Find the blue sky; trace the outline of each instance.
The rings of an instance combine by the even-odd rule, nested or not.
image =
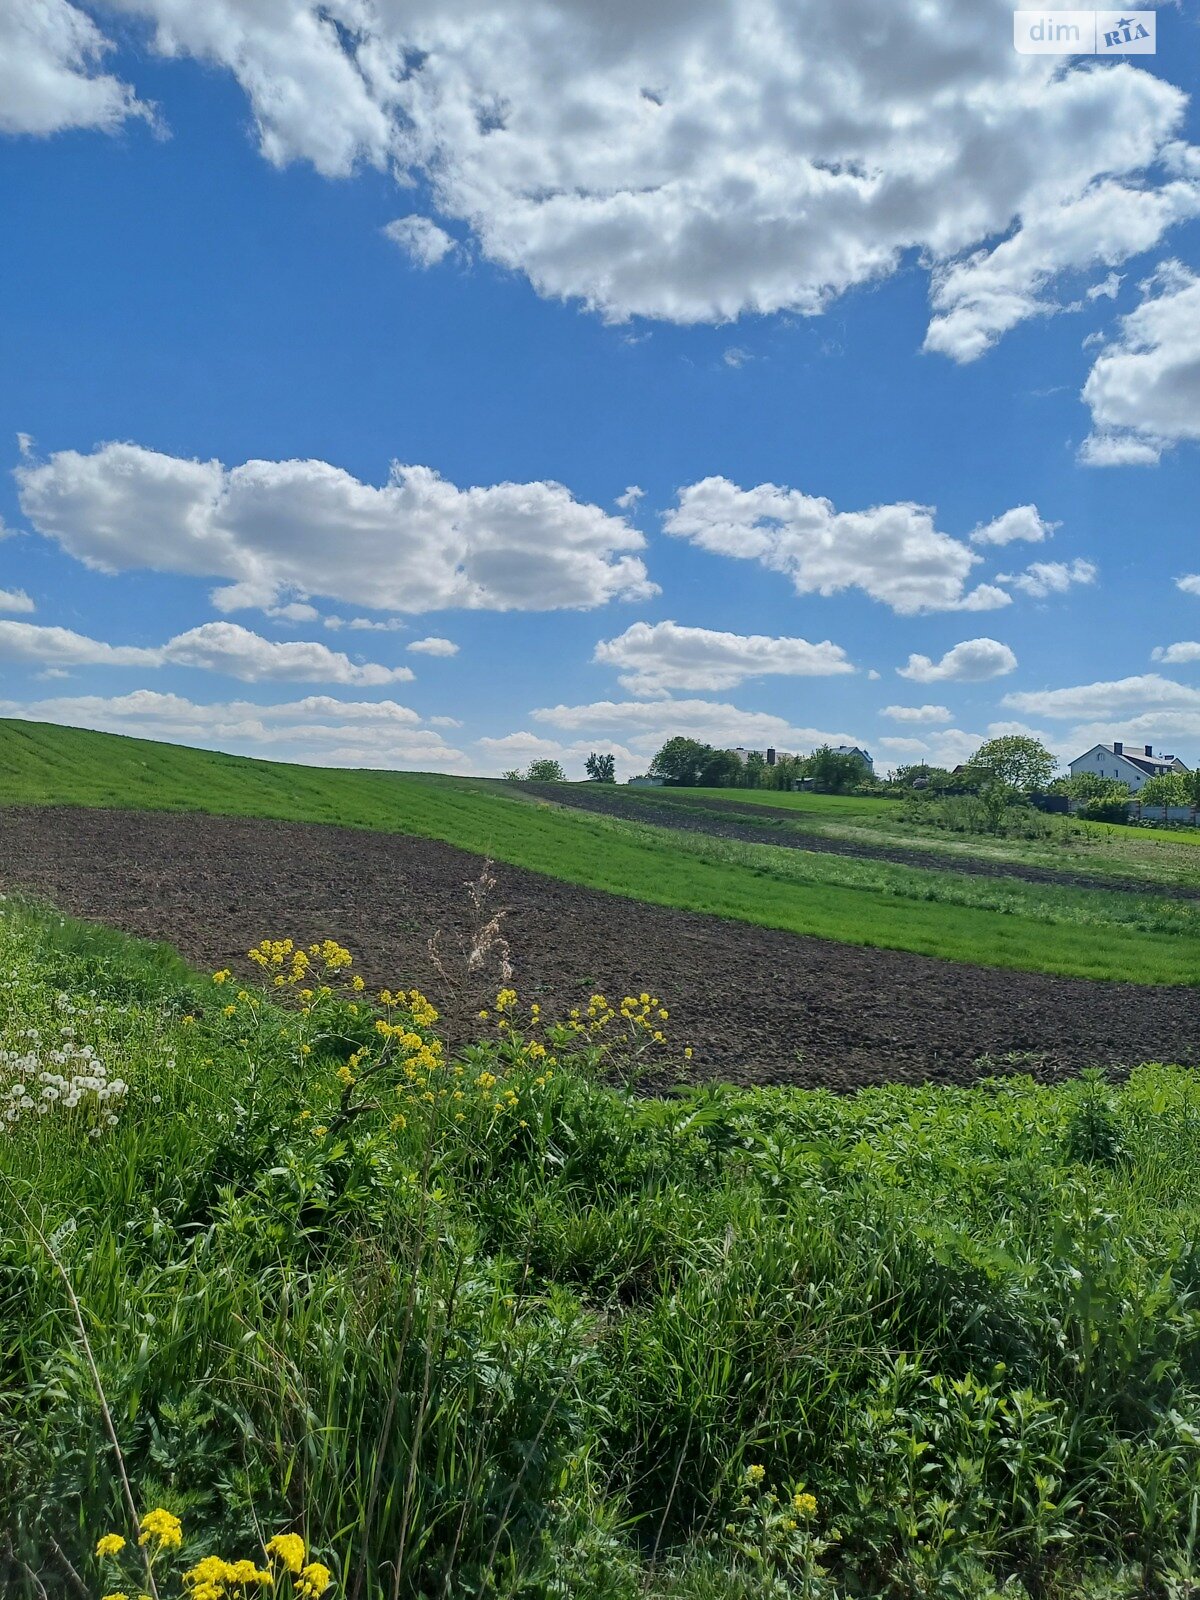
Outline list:
[[[1193,6],[1159,11],[1157,55],[1107,61],[1016,56],[1010,10],[978,0],[849,0],[836,10],[764,0],[667,6],[657,18],[577,0],[530,11],[508,0],[332,6],[132,0],[106,7],[0,5],[0,451],[0,706],[3,712],[304,761],[492,772],[553,753],[577,776],[587,749],[613,749],[626,776],[670,733],[791,749],[854,738],[885,768],[912,759],[958,760],[993,730],[1034,729],[1064,756],[1116,736],[1200,760],[1200,560],[1196,530],[1200,387],[1200,34]]]

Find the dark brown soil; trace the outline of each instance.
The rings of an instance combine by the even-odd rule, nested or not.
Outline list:
[[[676,789],[650,799],[610,785],[522,784],[524,791],[559,804],[628,820],[747,843],[764,843],[802,851],[889,862],[904,866],[1112,892],[1126,892],[1167,899],[1200,899],[1200,886],[1160,884],[1148,881],[1057,870],[903,846],[885,845],[826,836],[805,830],[803,816],[795,811],[751,802],[692,795]]]
[[[971,1083],[987,1071],[978,1058],[1032,1052],[1018,1067],[1050,1080],[1091,1063],[1120,1068],[1148,1059],[1200,1063],[1200,996],[1193,990],[1093,982],[973,967],[892,951],[860,948],[637,903],[499,864],[494,905],[504,908],[518,989],[559,1013],[596,988],[613,997],[650,988],[670,1007],[672,1042],[694,1045],[696,1074],[730,1081],[849,1088],[886,1081]],[[0,889],[45,895],[65,911],[173,944],[199,966],[245,968],[243,952],[263,936],[335,937],[355,951],[369,983],[420,985],[443,1006],[452,1037],[464,1038],[475,997],[455,1004],[431,965],[426,943],[437,930],[452,951],[470,925],[464,883],[479,876],[480,858],[431,840],[322,826],[201,816],[56,808],[0,808]]]

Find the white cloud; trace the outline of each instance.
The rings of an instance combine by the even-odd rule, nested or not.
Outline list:
[[[333,623],[339,628],[345,625],[353,631],[379,631],[383,632],[406,631],[409,625],[397,617],[378,620],[357,616],[345,624],[341,618],[326,618],[326,627]]]
[[[1138,307],[1120,319],[1120,334],[1098,354],[1081,394],[1092,412],[1092,432],[1080,451],[1081,460],[1090,465],[1150,464],[1158,460],[1164,450],[1183,440],[1200,440],[1200,278],[1178,262],[1169,262],[1143,284],[1144,298]]]
[[[929,724],[941,722],[949,722],[952,718],[952,712],[945,706],[927,703],[920,706],[889,705],[882,709],[881,715],[895,721],[916,724]]]
[[[1065,592],[1074,585],[1093,585],[1098,570],[1093,563],[1077,558],[1070,563],[1056,562],[1037,562],[1030,564],[1021,574],[999,574],[996,582],[1009,584],[1034,598],[1044,598],[1050,594]]]
[[[1042,542],[1061,524],[1044,520],[1033,503],[1011,508],[989,523],[976,528],[970,536],[971,543],[1002,546],[1015,541]]]
[[[1157,751],[1164,750],[1169,754],[1177,753],[1192,769],[1200,767],[1200,705],[1189,708],[1166,710],[1130,711],[1115,719],[1105,717],[1074,725],[1062,738],[1072,758],[1099,743],[1112,743],[1114,738],[1122,739],[1135,750],[1148,742]]]
[[[748,636],[682,626],[671,620],[655,624],[636,623],[616,638],[597,643],[593,656],[595,663],[616,667],[620,670],[619,682],[636,694],[660,695],[674,689],[720,690],[734,687],[748,678],[763,675],[816,676],[842,674],[855,671],[842,648],[826,640],[816,645],[797,637]]]
[[[879,742],[882,749],[897,765],[924,763],[950,768],[968,761],[983,741],[984,736],[955,728],[950,728],[931,733],[923,737],[892,735],[882,737]]]
[[[558,758],[564,754],[564,747],[560,742],[546,739],[529,731],[517,731],[501,737],[483,737],[475,742],[488,756],[495,757],[532,759],[541,757]]]
[[[730,346],[725,349],[722,358],[724,364],[733,368],[739,368],[754,359],[751,353],[741,346]]]
[[[294,622],[303,622],[314,621],[318,619],[319,614],[316,608],[306,602],[294,601],[286,604],[266,608],[266,614],[279,620]]]
[[[904,616],[933,610],[991,610],[1011,603],[1011,596],[991,584],[965,588],[971,569],[980,559],[967,545],[936,529],[931,508],[904,502],[839,513],[829,501],[766,482],[746,491],[723,477],[711,477],[679,490],[679,504],[665,516],[665,531],[713,553],[750,560],[789,576],[797,592],[830,595],[855,586]]]
[[[7,0],[0,8],[0,134],[48,135],[72,128],[114,129],[130,117],[151,117],[150,108],[139,102],[130,86],[96,68],[111,46],[94,22],[81,10],[62,0]]]
[[[416,266],[426,269],[437,264],[457,248],[452,237],[426,217],[419,215],[409,215],[390,222],[382,230],[389,239],[405,252]]]
[[[1176,586],[1183,592],[1200,596],[1200,574],[1187,574],[1176,580]]]
[[[629,485],[622,494],[616,497],[615,504],[620,508],[627,511],[634,511],[638,503],[645,495],[645,490],[636,485]]]
[[[1200,213],[1200,185],[1181,178],[1154,189],[1106,178],[1072,198],[1051,190],[1042,201],[1032,201],[1019,229],[990,250],[984,249],[934,273],[934,312],[924,344],[963,363],[977,358],[1011,327],[1030,317],[1052,314],[1065,308],[1044,293],[1048,285],[1065,271],[1113,265],[1154,247],[1171,227]],[[1106,294],[1114,273],[1097,288]]]
[[[327,682],[363,686],[375,686],[398,681],[411,681],[413,674],[407,667],[390,668],[372,663],[361,665],[317,642],[272,642],[234,623],[209,622],[176,636],[160,647],[115,646],[60,627],[0,621],[0,659],[61,666],[149,667],[178,666],[208,670],[250,682],[285,681]]]
[[[861,734],[794,726],[784,718],[770,713],[747,711],[727,703],[690,698],[616,702],[608,701],[537,708],[532,713],[533,721],[573,733],[585,733],[579,747],[600,749],[604,737],[618,738],[642,766],[667,739],[678,734],[720,747],[774,748],[798,753],[825,744],[864,744]]]
[[[1156,647],[1152,652],[1152,660],[1168,665],[1186,664],[1200,661],[1200,642],[1190,641],[1180,641],[1165,647]]]
[[[262,153],[277,166],[301,158],[332,177],[366,163],[428,185],[438,213],[467,222],[490,260],[525,274],[541,294],[577,298],[612,320],[637,314],[689,323],[785,309],[813,314],[849,287],[878,279],[913,257],[935,265],[935,316],[929,343],[965,360],[1018,320],[1054,305],[1047,280],[1062,270],[1097,270],[1155,242],[1185,206],[1195,164],[1177,138],[1187,100],[1181,90],[1130,62],[1095,65],[1016,53],[1005,41],[1010,7],[1001,0],[756,0],[752,13],[718,0],[639,7],[599,0],[374,0],[271,0],[185,5],[179,0],[113,0],[120,9],[150,20],[159,52],[217,63],[234,73],[248,97]]]
[[[1152,673],[1064,688],[1009,693],[1003,700],[1004,706],[1057,720],[1075,719],[1101,721],[1111,729],[1114,717],[1124,722],[1125,715],[1151,717],[1157,712],[1200,711],[1200,691]]]
[[[276,605],[285,593],[317,596],[409,614],[449,607],[504,610],[590,609],[614,598],[644,598],[657,592],[637,555],[646,540],[624,520],[576,499],[559,483],[539,482],[459,489],[426,467],[395,466],[385,487],[376,488],[323,461],[253,461],[229,470],[216,461],[183,460],[128,444],[110,443],[87,455],[70,450],[16,470],[22,508],[36,529],[88,565],[107,571],[147,569],[228,580],[212,597],[221,611]]]
[[[0,612],[19,613],[31,613],[35,611],[36,607],[30,596],[23,589],[16,589],[12,590],[0,589]]]
[[[1160,460],[1164,444],[1161,440],[1141,440],[1129,434],[1101,434],[1090,434],[1079,447],[1078,458],[1083,465],[1094,466],[1155,465]]]
[[[1094,300],[1101,298],[1116,299],[1123,276],[1114,272],[1110,272],[1105,279],[1089,287],[1087,291],[1087,299]]]
[[[22,703],[0,701],[0,716],[96,729],[308,764],[458,771],[470,770],[462,752],[447,744],[440,734],[423,726],[416,712],[394,702],[343,702],[327,696],[313,696],[291,702],[264,705],[243,701],[201,705],[180,696],[142,689],[117,697],[83,696]]]
[[[923,654],[910,654],[907,667],[896,669],[899,675],[916,682],[957,681],[980,682],[1010,673],[1017,666],[1017,658],[1008,646],[986,637],[961,642],[948,651],[936,663]]]
[[[435,636],[430,636],[410,643],[405,648],[411,652],[425,654],[430,656],[447,658],[457,655],[459,651],[459,646],[451,640]]]
[[[988,724],[985,733],[980,734],[952,728],[929,733],[922,737],[887,736],[880,740],[881,747],[900,764],[924,762],[949,768],[969,761],[984,740],[1014,734],[1037,738],[1040,742],[1047,743],[1046,737],[1041,731],[1020,722],[995,721]]]

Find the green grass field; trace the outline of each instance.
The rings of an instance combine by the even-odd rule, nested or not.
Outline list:
[[[965,962],[1091,978],[1177,985],[1200,984],[1194,909],[1185,903],[1157,901],[1150,896],[1082,891],[818,856],[761,845],[740,845],[576,812],[528,798],[500,782],[429,775],[320,769],[253,760],[79,730],[0,721],[0,804],[68,804],[177,810],[337,824],[425,836],[574,883],[658,904],[861,945],[893,948]],[[840,814],[823,796],[821,814]]]
[[[1148,1065],[1119,1088],[1093,1076],[1046,1088],[1012,1077],[968,1090],[890,1086],[853,1095],[708,1086],[647,1099],[600,1082],[629,1080],[643,1050],[679,1062],[676,1045],[611,1012],[595,1035],[503,998],[470,1048],[442,1052],[430,1013],[414,995],[378,1002],[336,957],[290,985],[291,955],[264,973],[242,959],[224,982],[189,972],[174,955],[9,898],[0,913],[0,1593],[15,1600],[88,1600],[147,1591],[138,1526],[147,1529],[160,1600],[311,1600],[276,1558],[272,1587],[183,1579],[200,1561],[269,1564],[271,1535],[290,1534],[330,1576],[324,1600],[1178,1600],[1198,1592],[1200,1077],[1185,1069]],[[309,1010],[299,984],[327,981]],[[179,1518],[179,1548],[154,1536]]]

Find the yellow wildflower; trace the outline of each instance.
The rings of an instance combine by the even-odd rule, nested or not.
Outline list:
[[[305,1566],[296,1585],[296,1592],[301,1600],[317,1600],[330,1585],[332,1575],[328,1567],[319,1562],[314,1562]]]
[[[114,1592],[102,1597],[102,1600],[129,1600],[129,1596],[123,1592]]]
[[[748,1483],[752,1485],[759,1485],[765,1480],[765,1468],[761,1465],[755,1464],[747,1467],[745,1473],[745,1478]]]
[[[122,1535],[114,1532],[103,1535],[96,1544],[96,1555],[100,1557],[115,1555],[125,1547],[126,1541]]]
[[[300,1574],[305,1560],[306,1548],[303,1538],[295,1533],[276,1534],[265,1546],[267,1555],[277,1558],[286,1569],[294,1575]]]
[[[215,984],[223,984],[229,980],[232,975],[231,971],[227,969],[223,969],[213,973],[212,980]]]
[[[179,1548],[182,1542],[182,1529],[180,1521],[176,1516],[163,1508],[158,1507],[144,1515],[140,1523],[139,1545],[145,1546],[151,1538],[157,1539],[157,1550]]]
[[[817,1511],[817,1500],[811,1493],[797,1491],[793,1496],[792,1505],[797,1512],[805,1516],[812,1516]]]

